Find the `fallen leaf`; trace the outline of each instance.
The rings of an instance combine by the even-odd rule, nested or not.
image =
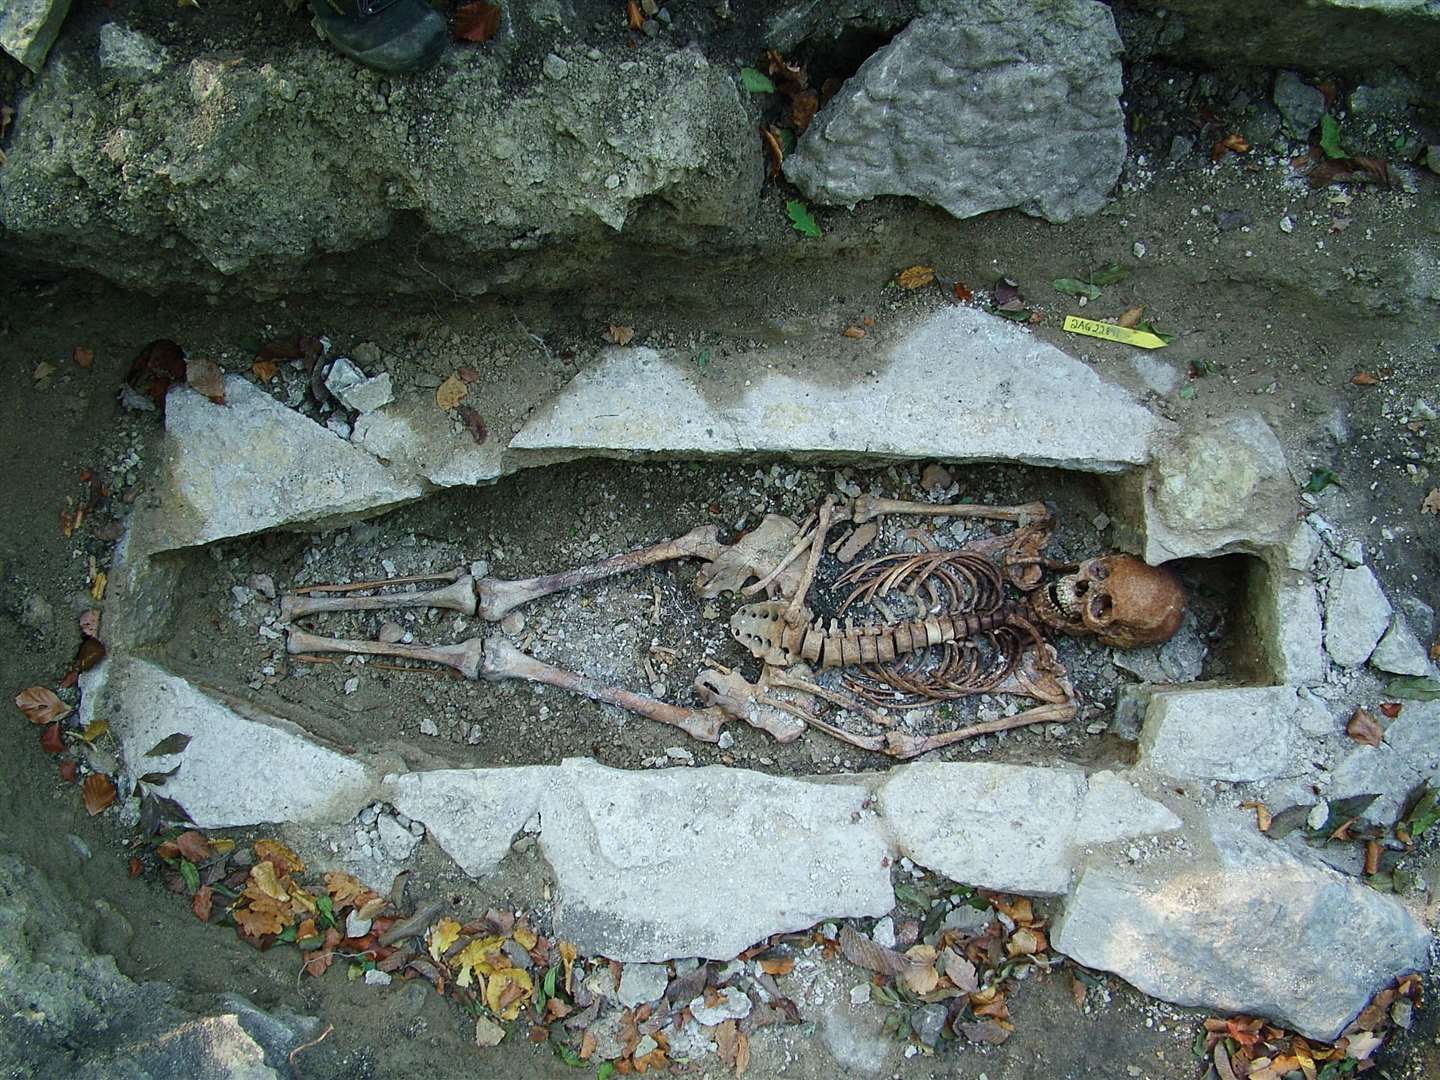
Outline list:
[[[186,383],[188,387],[202,394],[215,404],[225,404],[224,372],[215,362],[202,358],[193,358],[186,361]]]
[[[1383,737],[1383,730],[1380,725],[1370,713],[1362,708],[1356,708],[1349,720],[1346,727],[1346,734],[1355,741],[1364,745],[1373,746],[1379,746]]]
[[[208,885],[201,885],[197,890],[192,901],[192,911],[201,922],[208,922],[212,911],[213,893],[212,887]]]
[[[519,969],[509,968],[496,972],[487,978],[485,988],[485,1002],[495,1016],[502,1020],[509,1021],[517,1018],[521,1010],[528,1002],[533,992],[533,984],[529,973]]]
[[[1052,282],[1053,287],[1059,292],[1070,295],[1080,296],[1090,300],[1098,299],[1101,294],[1100,288],[1088,282],[1073,278],[1059,278]]]
[[[796,962],[794,957],[781,957],[760,961],[759,965],[761,970],[766,974],[774,976],[781,976],[789,974],[794,968]]]
[[[1361,371],[1356,374],[1351,378],[1350,382],[1355,385],[1360,386],[1372,386],[1377,385],[1380,381],[1377,376],[1369,372]]]
[[[431,927],[427,935],[427,948],[430,955],[436,962],[441,962],[446,951],[458,940],[461,930],[461,925],[452,918],[443,918]]]
[[[96,573],[91,585],[89,592],[92,600],[98,602],[103,599],[108,581],[108,575],[102,571]]]
[[[1012,1029],[1006,1024],[989,1019],[976,1022],[965,1022],[960,1025],[962,1032],[971,1040],[975,1042],[998,1046],[1005,1042],[1010,1036]]]
[[[457,411],[464,425],[471,435],[477,445],[483,445],[487,439],[488,431],[481,414],[472,406],[465,404],[459,404]]]
[[[887,975],[895,975],[905,972],[911,965],[906,957],[895,951],[881,946],[869,938],[859,934],[847,924],[840,929],[839,942],[842,954],[851,963],[868,970]]]
[[[896,277],[895,282],[901,289],[914,290],[928,285],[935,281],[935,272],[932,267],[921,265],[913,265],[899,272]]]
[[[57,722],[52,722],[43,729],[40,742],[42,747],[47,753],[56,754],[64,752],[65,746],[61,725]]]
[[[62,719],[71,712],[71,708],[63,702],[50,689],[39,686],[33,686],[19,692],[13,701],[32,724],[43,725]]]
[[[786,212],[794,229],[807,237],[820,238],[822,233],[809,208],[801,201],[792,199],[786,202]]]
[[[1070,987],[1072,998],[1077,1008],[1083,1008],[1087,992],[1087,987],[1072,971]]]
[[[1440,680],[1425,676],[1408,676],[1393,679],[1387,684],[1385,691],[1389,696],[1422,701],[1440,700]]]
[[[1047,946],[1047,939],[1043,932],[1027,927],[1020,927],[1012,935],[1006,946],[1008,955],[1012,957],[1019,956],[1032,956],[1045,950]]]
[[[1440,514],[1440,488],[1435,488],[1430,490],[1422,501],[1421,508],[1421,513],[1427,513]]]
[[[61,761],[59,768],[59,774],[63,782],[69,783],[74,782],[78,774],[78,763],[72,759]]]
[[[527,952],[535,948],[539,940],[537,936],[527,925],[517,925],[510,936]]]
[[[464,382],[454,375],[450,375],[436,390],[436,402],[438,407],[447,411],[456,407],[468,394],[468,388]]]
[[[861,339],[867,336],[867,332],[864,328],[854,325],[849,325],[842,331],[842,335],[848,338],[855,339]]]
[[[456,370],[456,374],[466,385],[475,383],[479,378],[479,374],[478,370],[468,367],[461,367]]]
[[[280,933],[284,927],[285,923],[281,910],[272,902],[258,902],[252,899],[247,907],[232,909],[231,913],[237,925],[245,935],[256,940],[267,935]]]
[[[740,71],[740,77],[742,85],[746,91],[753,93],[774,93],[777,89],[769,77],[754,67],[742,67]]]
[[[1382,1043],[1383,1038],[1370,1031],[1360,1031],[1347,1037],[1346,1058],[1359,1061],[1366,1061]]]
[[[278,367],[273,361],[257,359],[252,364],[252,374],[261,382],[267,384],[273,380],[278,372]]]
[[[176,837],[175,842],[180,853],[187,859],[198,864],[207,859],[211,853],[209,841],[197,830],[189,830]]]
[[[1247,801],[1240,804],[1242,809],[1252,809],[1256,812],[1257,828],[1262,832],[1268,832],[1273,822],[1273,815],[1263,802],[1255,801]]]
[[[76,365],[83,369],[88,369],[92,367],[94,358],[94,350],[79,345],[75,345],[72,350],[72,359]]]
[[[1308,494],[1318,494],[1324,491],[1329,486],[1342,486],[1336,473],[1327,467],[1320,467],[1313,470],[1303,489]]]
[[[762,140],[762,144],[769,162],[767,176],[772,179],[780,175],[784,157],[784,149],[779,134],[773,126],[767,125],[759,129]]]
[[[819,94],[813,90],[805,90],[796,94],[791,98],[789,112],[789,125],[798,136],[807,130],[814,118],[819,108]]]
[[[468,987],[477,976],[483,977],[492,974],[495,970],[509,966],[509,961],[501,951],[504,940],[496,935],[485,938],[472,940],[449,961],[450,966],[457,971],[456,986]],[[483,994],[483,982],[480,989]]]
[[[99,772],[88,775],[82,783],[82,796],[85,808],[91,816],[97,815],[114,803],[117,795],[115,786],[108,776]]]
[[[49,378],[56,370],[54,366],[47,362],[42,361],[32,370],[31,375],[33,381],[38,384]]]
[[[452,28],[454,39],[476,43],[483,43],[494,37],[501,25],[502,11],[499,6],[481,1],[463,5],[456,9]]]
[[[1402,709],[1402,704],[1398,702],[1387,702],[1379,704],[1379,709],[1386,718],[1393,719],[1399,715]]]
[[[608,327],[606,336],[612,343],[621,346],[628,345],[633,339],[635,335],[634,329],[629,326],[612,324]]]
[[[301,874],[305,871],[305,863],[289,847],[276,840],[267,838],[256,841],[253,847],[258,861],[266,861],[272,863],[281,875]]]
[[[257,863],[250,868],[249,879],[262,895],[279,902],[289,902],[290,893],[274,863],[266,860]]]
[[[1126,310],[1117,320],[1117,325],[1123,328],[1134,329],[1139,321],[1143,313],[1143,307],[1139,306],[1134,306]]]
[[[1243,136],[1238,133],[1230,133],[1213,144],[1210,155],[1212,162],[1217,162],[1228,153],[1243,154],[1249,152],[1250,146]]]
[[[106,654],[105,646],[97,639],[93,637],[83,637],[75,661],[75,668],[81,672],[86,672],[92,669],[102,661]]]
[[[961,282],[957,281],[953,287],[953,293],[957,301],[964,303],[969,303],[973,301],[973,292],[968,286]]]
[[[331,898],[334,910],[339,911],[362,902],[372,894],[357,878],[343,871],[331,871],[326,873],[324,879],[327,892]]]
[[[145,753],[145,757],[167,756],[181,753],[191,741],[192,737],[184,733],[176,732],[163,739]]]

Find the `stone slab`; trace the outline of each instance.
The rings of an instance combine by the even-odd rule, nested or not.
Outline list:
[[[425,489],[419,481],[399,479],[370,454],[281,403],[241,377],[226,377],[226,403],[220,406],[189,389],[174,389],[167,399],[165,461],[161,507],[152,523],[151,551],[195,545],[276,528],[321,523],[371,515],[421,496]]]
[[[1324,635],[1325,649],[1335,663],[1350,668],[1364,664],[1390,626],[1392,609],[1370,567],[1361,566],[1338,571],[1331,576],[1326,594]]]
[[[812,783],[717,766],[636,772],[610,769],[586,760],[568,760],[558,769],[562,776],[542,807],[541,847],[556,876],[555,930],[558,937],[575,943],[583,955],[601,955],[627,962],[694,956],[725,960],[773,933],[806,928],[825,918],[885,915],[895,904],[886,859],[890,847],[874,812],[865,807],[869,791],[861,785]]]
[[[962,218],[1012,206],[1059,223],[1100,209],[1118,176],[1125,156],[1124,121],[1119,102],[1121,43],[1108,8],[1091,0],[942,0],[867,59],[819,113],[784,164],[785,176],[815,202],[849,206],[882,195],[911,195]]]
[[[480,878],[492,874],[509,851],[513,838],[539,810],[548,791],[558,779],[555,768],[544,766],[519,766],[503,768],[433,770],[386,776],[383,797],[408,818],[423,822],[431,838],[469,875]]]
[[[512,441],[511,451],[535,451],[557,456],[593,453],[620,455],[854,454],[876,459],[936,459],[952,462],[1005,460],[1093,472],[1117,472],[1148,460],[1151,440],[1165,425],[1121,389],[1105,382],[1088,366],[1000,318],[966,307],[937,312],[876,360],[872,372],[849,383],[811,381],[773,370],[757,371],[752,385],[717,395],[687,353],[666,355],[647,348],[610,349],[540,410]]]
[[[1375,993],[1396,976],[1426,966],[1430,935],[1398,901],[1324,867],[1304,860],[1255,832],[1252,822],[1227,820],[1212,827],[1213,858],[1196,855],[1169,868],[1126,871],[1096,864],[1084,869],[1051,934],[1054,947],[1083,965],[1116,973],[1145,993],[1177,1004],[1267,1017],[1312,1039],[1333,1040]]]
[[[120,789],[127,791],[139,775],[179,768],[165,783],[161,793],[181,804],[200,828],[235,827],[273,822],[320,823],[346,821],[373,798],[374,779],[364,764],[314,742],[292,723],[206,692],[186,680],[144,660],[114,657],[88,675],[82,700],[82,715],[106,718],[121,750],[126,778]],[[177,732],[190,735],[190,743],[178,754],[146,756],[162,740]]]
[[[0,48],[33,72],[39,72],[71,7],[71,0],[6,0],[0,7]]]
[[[1325,794],[1333,799],[1362,794],[1379,793],[1381,797],[1364,813],[1367,820],[1387,825],[1395,821],[1411,792],[1426,779],[1440,785],[1440,702],[1404,701],[1401,715],[1392,721],[1383,721],[1386,730],[1379,746],[1356,745],[1349,747],[1331,775]]]
[[[1436,666],[1430,661],[1427,650],[1402,616],[1396,615],[1370,656],[1370,665],[1390,674],[1420,676],[1434,676]]]
[[[355,425],[352,442],[388,465],[394,473],[408,477],[418,477],[440,487],[475,485],[491,481],[503,474],[504,442],[492,435],[484,444],[477,444],[467,428],[455,431],[448,415],[436,406],[433,394],[406,395],[385,409],[360,416]]]
[[[1244,782],[1272,779],[1297,771],[1294,761],[1301,736],[1297,715],[1300,709],[1312,707],[1300,701],[1294,688],[1286,686],[1250,688],[1207,688],[1157,691],[1150,697],[1140,741],[1140,765],[1173,779],[1207,779]]]
[[[1111,773],[1096,774],[1094,791],[1080,770],[977,763],[922,763],[895,769],[879,789],[877,800],[897,848],[913,861],[958,882],[992,889],[1037,894],[1063,894],[1070,885],[1077,845],[1100,843],[1176,828],[1181,822],[1172,814]]]
[[[1313,686],[1325,681],[1326,668],[1323,640],[1321,608],[1316,590],[1308,576],[1289,571],[1272,569],[1251,577],[1250,614],[1256,626],[1260,645],[1272,678],[1277,682],[1297,686]]]

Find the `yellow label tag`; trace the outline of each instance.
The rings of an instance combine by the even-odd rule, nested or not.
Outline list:
[[[1161,338],[1153,333],[1121,327],[1113,324],[1086,319],[1074,316],[1066,316],[1062,327],[1065,331],[1118,342],[1148,349],[1165,347],[1167,343]]]

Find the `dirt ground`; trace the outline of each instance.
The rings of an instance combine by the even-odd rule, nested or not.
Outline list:
[[[1417,399],[1437,407],[1440,180],[1420,169],[1399,170],[1395,188],[1308,189],[1283,154],[1258,151],[1210,164],[1206,145],[1170,163],[1167,149],[1201,92],[1189,73],[1132,71],[1130,114],[1144,118],[1117,201],[1098,217],[1058,227],[1006,212],[963,223],[891,200],[821,215],[825,241],[796,245],[777,216],[774,252],[754,263],[687,266],[681,283],[665,259],[622,255],[623,278],[459,303],[441,286],[425,300],[350,306],[321,295],[267,305],[128,295],[82,275],[0,265],[0,452],[8,462],[0,488],[0,686],[58,682],[76,649],[90,558],[103,569],[127,506],[151,480],[161,431],[154,415],[123,413],[115,394],[142,345],[166,337],[237,372],[247,370],[256,343],[293,333],[328,334],[341,354],[372,341],[402,387],[470,365],[501,404],[486,419],[498,439],[594,356],[610,323],[635,326],[637,343],[706,351],[719,388],[732,354],[786,344],[816,328],[835,330],[834,344],[803,358],[816,379],[900,334],[927,310],[952,301],[938,287],[905,294],[887,284],[901,267],[922,262],[978,291],[1009,275],[1042,318],[1033,331],[1140,391],[1171,418],[1259,409],[1284,442],[1299,487],[1322,466],[1340,479],[1315,500],[1344,536],[1359,538],[1389,590],[1440,608],[1440,518],[1419,512],[1440,463],[1435,424],[1414,420]],[[577,753],[632,769],[684,741],[560,693],[347,666],[300,669],[259,633],[266,605],[237,603],[231,588],[265,572],[283,589],[295,582],[413,572],[485,561],[491,573],[510,578],[561,569],[713,521],[730,533],[766,510],[801,516],[835,478],[833,469],[788,463],[600,463],[529,472],[488,489],[450,492],[330,536],[285,535],[225,544],[198,558],[180,628],[165,656],[178,669],[281,710],[303,700],[332,742],[386,747],[418,765],[552,762]],[[480,1057],[461,1013],[422,987],[380,992],[339,975],[299,980],[290,952],[258,953],[226,932],[197,924],[179,898],[126,873],[128,838],[111,816],[91,820],[17,713],[0,726],[5,759],[1,840],[83,900],[95,942],[135,978],[170,981],[197,1006],[228,990],[321,1017],[336,1033],[303,1056],[304,1077],[571,1076],[548,1050],[513,1039]],[[1200,1073],[1190,1049],[1198,1017],[1142,998],[1112,978],[1078,1010],[1062,977],[1035,978],[1011,1000],[1016,1035],[1003,1047],[892,1061],[896,1076],[1189,1078]],[[544,657],[641,688],[652,642],[681,655],[657,675],[681,702],[702,653],[729,664],[743,658],[723,630],[730,609],[708,619],[688,587],[694,568],[670,567],[527,607],[525,631]],[[1102,725],[1124,676],[1095,648],[1070,644],[1065,654],[1088,710],[1057,739],[1041,729],[946,752],[1015,761],[1116,762],[1131,751]],[[1117,260],[1132,273],[1083,313],[1108,318],[1136,304],[1177,339],[1155,359],[1180,377],[1173,392],[1148,390],[1130,349],[1063,335],[1060,316],[1078,309],[1049,283]],[[1098,541],[1093,518],[1103,507],[1094,485],[1032,469],[955,470],[964,496],[991,501],[1051,498],[1063,512],[1058,549],[1081,555]],[[686,744],[697,759],[798,774],[874,768],[881,762],[812,737],[783,749],[739,729],[732,751]],[[543,865],[532,850],[492,884],[467,883],[435,856],[429,888],[476,904],[543,910]],[[820,1019],[757,1037],[752,1076],[833,1076]],[[1440,1076],[1436,1010],[1423,1009],[1415,1030],[1384,1055],[1384,1076]],[[110,484],[110,504],[68,539],[59,524],[87,469]],[[1221,666],[1231,583],[1196,571]],[[892,494],[914,493],[918,467],[858,476]],[[445,617],[415,623],[416,640],[453,640],[474,630]],[[378,617],[327,621],[324,632],[374,636]],[[877,324],[863,343],[840,338],[840,328],[869,315]],[[1251,224],[1220,229],[1220,214],[1242,214]],[[72,360],[76,346],[95,352],[88,368]]]

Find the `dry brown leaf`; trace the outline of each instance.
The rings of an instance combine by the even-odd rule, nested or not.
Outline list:
[[[983,1020],[976,1022],[967,1022],[960,1025],[964,1034],[972,1041],[997,1046],[1005,1042],[1010,1036],[1012,1030],[1009,1025],[993,1020]]]
[[[813,90],[806,90],[795,94],[791,99],[789,113],[789,121],[797,136],[802,134],[807,130],[814,118],[819,108],[819,94]]]
[[[261,382],[267,384],[273,380],[278,372],[278,367],[273,361],[257,359],[252,364],[252,374]]]
[[[1430,491],[1423,500],[1421,506],[1421,513],[1429,513],[1440,514],[1440,488],[1430,489]]]
[[[789,974],[794,968],[796,962],[794,957],[779,957],[760,961],[759,965],[763,973],[774,976],[781,976]]]
[[[41,686],[33,686],[19,692],[13,701],[32,724],[42,725],[61,720],[70,713],[71,709],[55,695],[53,691]]]
[[[1384,716],[1389,719],[1393,719],[1397,717],[1402,710],[1402,704],[1399,702],[1386,702],[1379,705],[1379,709]]]
[[[456,9],[452,29],[454,39],[477,43],[482,43],[494,37],[500,26],[502,14],[501,7],[478,0]]]
[[[644,18],[637,0],[627,0],[626,6],[627,26],[631,31],[639,31],[642,29]]]
[[[438,407],[447,411],[456,407],[468,394],[468,386],[455,375],[451,375],[436,389],[436,402]]]
[[[192,902],[192,911],[201,922],[208,922],[212,911],[213,895],[212,887],[208,885],[202,885],[197,890]]]
[[[326,873],[324,880],[327,892],[332,900],[333,909],[337,911],[363,903],[373,894],[352,875],[341,871],[331,871]]]
[[[1070,988],[1072,998],[1077,1008],[1083,1008],[1087,993],[1087,987],[1072,971],[1071,976]]]
[[[202,394],[215,404],[225,404],[224,372],[215,362],[204,358],[192,358],[186,360],[186,383],[188,387]]]
[[[1023,955],[1032,956],[1044,950],[1047,945],[1046,937],[1043,932],[1029,927],[1022,926],[1017,929],[1008,941],[1006,946],[1008,955],[1012,957]]]
[[[64,752],[66,748],[61,726],[58,722],[53,722],[44,727],[40,741],[42,749],[46,752],[52,754],[59,754]]]
[[[861,935],[849,926],[841,926],[839,937],[840,950],[846,959],[857,966],[885,975],[896,975],[905,972],[912,965],[906,957],[895,951],[881,946],[869,938]]]
[[[913,290],[929,285],[935,280],[935,272],[932,267],[921,265],[915,265],[902,270],[895,279],[897,285],[902,289]]]
[[[87,812],[92,816],[99,814],[115,802],[117,794],[113,783],[108,776],[102,773],[91,773],[82,783],[82,798]]]
[[[613,344],[621,346],[627,345],[634,339],[635,331],[631,326],[612,324],[608,327],[606,336]]]
[[[991,901],[995,909],[1008,917],[1019,926],[1027,926],[1036,923],[1031,900],[1027,897],[1019,897],[1011,899],[1004,897],[996,897]]]
[[[83,369],[88,369],[92,367],[94,358],[94,350],[80,345],[75,345],[72,350],[72,359],[76,365]]]
[[[1356,386],[1372,386],[1377,385],[1380,381],[1376,375],[1366,371],[1357,372],[1349,381]]]
[[[279,902],[289,902],[290,892],[278,873],[274,863],[267,860],[258,862],[250,869],[249,878],[259,894]]]
[[[867,331],[862,327],[855,325],[848,325],[842,332],[843,336],[853,339],[861,339],[867,336]]]
[[[201,863],[210,856],[210,843],[198,830],[189,830],[177,836],[175,842],[182,856],[193,863]]]
[[[268,861],[274,864],[277,871],[282,875],[299,874],[304,872],[305,864],[294,852],[281,842],[269,838],[256,841],[253,845],[257,861]]]
[[[1383,729],[1371,714],[1363,708],[1357,708],[1349,719],[1346,728],[1346,734],[1355,741],[1364,745],[1373,746],[1379,746],[1383,737]]]
[[[939,965],[943,973],[957,989],[966,993],[972,993],[979,990],[978,973],[974,964],[951,948],[946,947],[940,954]]]
[[[597,1047],[598,1040],[593,1031],[587,1029],[582,1032],[578,1056],[583,1060],[588,1060],[594,1053]]]
[[[745,1033],[739,1032],[736,1038],[735,1073],[737,1077],[742,1076],[748,1069],[750,1061],[750,1047],[748,1037]]]
[[[1211,162],[1218,162],[1228,152],[1240,154],[1248,152],[1250,148],[1248,143],[1243,136],[1237,133],[1230,133],[1211,147]]]
[[[1256,812],[1257,828],[1262,832],[1268,832],[1273,821],[1273,816],[1263,802],[1255,801],[1247,801],[1240,804],[1242,809],[1252,809]]]
[[[1117,320],[1117,325],[1123,328],[1134,329],[1143,314],[1143,306],[1132,306],[1125,311]]]
[[[464,426],[469,432],[477,445],[483,445],[488,437],[488,430],[482,417],[478,410],[467,404],[462,403],[456,409]]]
[[[784,158],[784,150],[778,134],[775,128],[769,125],[760,128],[762,144],[769,162],[767,176],[772,179],[780,175]]]

